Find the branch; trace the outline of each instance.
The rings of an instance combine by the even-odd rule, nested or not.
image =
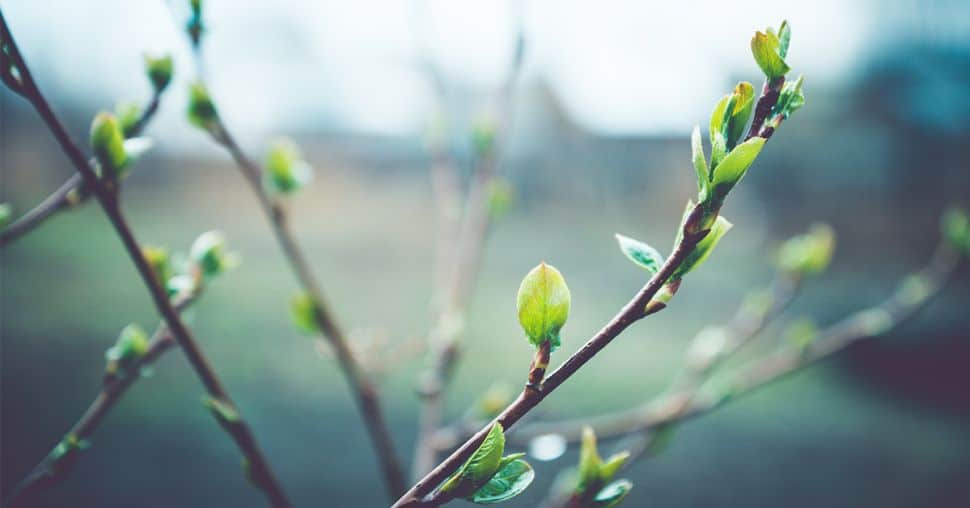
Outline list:
[[[434,326],[428,333],[429,352],[428,364],[421,376],[420,389],[419,429],[413,457],[412,473],[418,478],[429,471],[438,457],[433,437],[440,426],[443,414],[443,397],[451,378],[451,374],[460,354],[458,343],[466,309],[481,266],[482,253],[490,226],[489,192],[498,174],[499,149],[506,138],[513,112],[513,91],[520,71],[524,53],[524,34],[521,27],[517,33],[513,57],[498,99],[498,113],[493,137],[486,151],[478,157],[475,174],[467,198],[464,220],[456,230],[453,216],[458,198],[454,187],[457,183],[453,161],[444,150],[435,149],[431,173],[432,184],[439,213],[439,232],[436,242],[434,278],[435,286],[434,304],[437,309]],[[444,84],[440,73],[429,58],[428,65],[439,96],[439,103],[444,104]]]
[[[247,157],[222,119],[218,114],[213,114],[212,125],[207,129],[215,141],[227,150],[258,200],[263,211],[269,221],[274,234],[299,285],[310,298],[313,305],[313,318],[318,328],[333,350],[343,373],[350,387],[375,450],[382,471],[389,497],[393,498],[403,492],[406,486],[402,469],[398,460],[391,435],[379,403],[376,387],[354,354],[344,333],[327,304],[322,291],[301,247],[290,229],[286,211],[280,202],[266,190],[263,184],[264,169]],[[193,44],[193,52],[200,75],[203,70],[199,44]]]
[[[80,175],[75,173],[53,193],[0,232],[0,248],[4,247],[30,232],[61,211],[65,211],[86,202],[92,194]],[[134,125],[129,131],[127,137],[132,138],[138,136],[153,118],[160,104],[161,92],[153,89],[152,97]],[[94,166],[96,162],[93,157],[88,160],[89,166]]]
[[[155,276],[121,210],[115,187],[102,184],[94,168],[88,162],[53,111],[37,86],[11,35],[5,19],[0,11],[0,37],[9,53],[9,57],[19,73],[19,87],[14,89],[29,101],[51,131],[58,143],[101,205],[143,280],[158,311],[210,396],[236,412],[236,420],[230,425],[223,425],[245,457],[248,465],[252,481],[263,490],[272,504],[281,507],[290,505],[248,427],[239,415],[229,395],[196,342],[194,337],[179,317],[166,292]]]
[[[163,322],[158,327],[152,337],[144,354],[129,366],[125,367],[125,374],[120,376],[106,376],[100,392],[80,418],[71,428],[61,442],[70,442],[83,443],[91,437],[108,414],[132,385],[141,377],[140,372],[151,365],[175,345],[174,337]],[[10,495],[4,502],[4,506],[14,507],[24,505],[37,494],[56,485],[66,478],[69,468],[73,467],[74,461],[51,452],[14,488]],[[175,299],[173,306],[179,313],[192,304],[199,294],[194,293]]]
[[[929,265],[916,274],[907,277],[896,291],[883,303],[857,312],[819,332],[814,342],[806,349],[788,348],[754,361],[741,368],[733,377],[735,381],[723,393],[703,394],[701,384],[690,390],[668,393],[633,411],[603,416],[586,423],[596,427],[596,433],[604,438],[633,435],[638,438],[632,443],[631,458],[625,467],[649,451],[658,431],[713,411],[730,402],[783,379],[789,375],[830,357],[863,340],[884,335],[897,328],[929,304],[944,289],[955,273],[963,258],[944,242],[937,249]],[[571,439],[576,421],[560,424],[547,424],[536,427],[518,437],[524,439],[545,433],[561,433]],[[565,506],[561,499],[553,498],[545,507]]]
[[[706,213],[702,205],[695,205],[684,224],[682,236],[672,253],[659,270],[633,298],[595,335],[559,367],[538,387],[527,386],[514,402],[501,412],[495,421],[508,429],[575,373],[628,327],[650,313],[660,310],[662,306],[648,306],[652,299],[663,287],[674,272],[707,234],[709,230],[696,231],[696,226]],[[490,428],[490,424],[480,430],[423,478],[395,503],[394,507],[435,506],[434,502],[425,498],[470,456],[484,439]]]

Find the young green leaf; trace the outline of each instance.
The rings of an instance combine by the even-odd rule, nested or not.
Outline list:
[[[790,26],[785,19],[781,24],[778,32],[779,46],[778,52],[782,58],[786,58],[789,46],[791,34]]]
[[[793,237],[785,242],[779,250],[778,259],[778,265],[781,270],[794,274],[807,275],[817,274],[823,272],[829,264],[835,247],[835,236],[834,231],[830,226],[823,224],[814,224],[807,233]]]
[[[90,144],[103,174],[113,179],[118,179],[124,176],[130,161],[124,147],[124,137],[117,118],[110,113],[100,112],[95,116],[90,128]]]
[[[701,135],[699,126],[695,126],[691,134],[692,162],[696,173],[698,188],[698,197],[699,201],[705,201],[708,192],[709,180],[708,167],[702,143]]]
[[[316,305],[313,299],[309,294],[304,292],[297,295],[291,300],[291,317],[294,324],[300,331],[306,334],[313,335],[319,333],[320,329],[317,322],[316,315]]]
[[[732,94],[732,105],[726,127],[727,150],[732,150],[743,135],[746,128],[752,112],[754,104],[754,88],[752,84],[748,82],[740,82],[735,88]]]
[[[134,102],[121,102],[116,105],[115,111],[123,136],[126,138],[130,137],[134,128],[140,119],[142,113],[142,109],[140,105]]]
[[[145,54],[144,59],[145,71],[156,93],[160,93],[168,86],[171,81],[174,67],[171,55],[157,55]]]
[[[578,480],[575,493],[579,495],[584,495],[598,491],[612,479],[629,458],[629,452],[622,452],[612,456],[604,462],[598,453],[595,435],[591,427],[583,427],[578,470]]]
[[[189,103],[187,112],[187,116],[190,123],[202,129],[212,132],[218,119],[218,113],[205,86],[201,82],[197,82],[190,85],[189,94]]]
[[[496,422],[492,427],[482,443],[469,459],[439,488],[440,492],[454,492],[457,497],[464,497],[470,495],[490,480],[502,464],[502,460],[505,444],[504,428]]]
[[[724,199],[728,193],[743,177],[762,149],[766,140],[760,137],[755,137],[735,147],[715,168],[712,175],[712,184],[713,198],[719,201]]]
[[[777,128],[781,121],[789,118],[792,114],[803,106],[805,102],[804,94],[801,89],[803,84],[804,78],[800,75],[798,79],[793,82],[786,82],[779,93],[779,97],[771,112],[771,116],[765,124],[773,128]]]
[[[229,402],[213,397],[208,397],[203,400],[204,404],[211,412],[216,419],[223,427],[228,428],[240,422],[240,415],[234,406]]]
[[[227,252],[225,235],[218,231],[208,231],[199,236],[194,242],[190,249],[189,257],[192,262],[198,266],[206,277],[214,277],[238,265],[238,258],[235,254]]]
[[[570,310],[571,296],[563,276],[556,268],[543,262],[528,273],[522,281],[517,294],[517,307],[519,321],[529,340],[537,348],[549,340],[554,351],[560,344],[559,332],[566,322]]]
[[[0,228],[4,227],[11,222],[13,214],[13,210],[12,206],[8,203],[0,203]]]
[[[123,329],[114,345],[106,351],[105,358],[107,362],[106,371],[107,375],[115,375],[121,370],[128,369],[132,363],[143,356],[147,352],[149,345],[149,339],[145,331],[135,324],[130,324]]]
[[[970,255],[970,218],[965,210],[957,207],[952,207],[945,212],[942,218],[942,228],[943,236],[953,248],[965,255]]]
[[[727,152],[727,138],[725,134],[725,122],[728,110],[729,103],[732,99],[732,95],[725,95],[716,105],[712,113],[710,123],[711,162],[710,167],[715,168],[725,156]],[[709,179],[713,177],[709,172]]]
[[[312,178],[312,170],[308,163],[304,160],[297,145],[289,139],[281,138],[273,143],[267,156],[266,164],[267,174],[267,183],[270,188],[281,193],[292,193],[306,185]]]
[[[766,76],[768,80],[772,80],[782,77],[789,72],[790,68],[785,61],[782,54],[782,47],[781,42],[772,30],[770,29],[765,32],[756,32],[751,41],[751,49],[755,60]],[[786,32],[785,36],[786,40],[784,48],[785,55],[787,54],[788,40],[790,40],[790,30],[787,23],[783,23],[783,28]]]
[[[593,499],[592,507],[597,508],[611,508],[619,505],[628,494],[632,488],[632,483],[628,480],[622,479],[614,482],[601,489]]]
[[[724,235],[730,230],[733,225],[724,217],[719,215],[711,227],[710,231],[698,244],[695,248],[672,274],[671,279],[676,279],[680,278],[699,267],[709,256]]]
[[[534,480],[535,474],[530,464],[519,458],[521,454],[510,456],[504,458],[497,472],[481,487],[466,499],[477,504],[493,504],[505,501],[515,497],[523,492]]]
[[[172,275],[172,269],[170,257],[168,252],[164,247],[144,246],[142,249],[142,253],[152,270],[157,280],[163,283],[169,280]]]
[[[645,269],[651,274],[655,274],[663,263],[663,257],[656,249],[644,243],[620,234],[614,234],[624,255],[628,258],[635,264]]]

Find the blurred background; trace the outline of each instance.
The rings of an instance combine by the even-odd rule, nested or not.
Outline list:
[[[686,283],[670,309],[629,330],[542,405],[545,417],[575,416],[628,407],[660,392],[679,369],[686,344],[701,327],[727,321],[746,292],[770,283],[777,243],[819,221],[832,223],[840,240],[830,271],[808,283],[793,309],[823,325],[882,300],[905,275],[924,265],[936,245],[940,212],[970,197],[970,5],[963,1],[669,2],[531,0],[527,2],[408,1],[205,0],[204,73],[222,115],[248,153],[261,161],[272,138],[284,134],[296,140],[315,169],[315,180],[291,202],[294,226],[343,326],[362,342],[377,337],[394,345],[418,338],[428,330],[435,215],[429,181],[428,132],[436,125],[468,178],[474,125],[494,110],[521,21],[527,40],[526,57],[514,93],[514,118],[501,152],[501,170],[516,191],[513,207],[493,228],[463,342],[464,356],[448,399],[448,416],[459,417],[496,380],[518,386],[532,356],[515,318],[514,295],[521,277],[542,259],[559,267],[570,283],[574,306],[555,365],[594,333],[643,284],[643,274],[619,254],[612,236],[617,231],[667,249],[685,200],[695,193],[688,137],[693,124],[706,125],[713,104],[739,80],[762,82],[747,45],[753,32],[788,18],[794,31],[788,63],[805,77],[806,106],[779,130],[723,213],[736,224],[713,258]],[[214,284],[189,314],[190,322],[298,506],[376,506],[385,505],[369,443],[337,366],[289,323],[288,303],[297,288],[254,198],[222,149],[184,120],[187,84],[197,75],[182,29],[188,14],[187,0],[3,0],[3,12],[39,84],[77,140],[86,140],[90,118],[121,100],[147,100],[150,90],[142,72],[142,52],[167,51],[176,56],[175,79],[147,133],[156,143],[125,183],[125,207],[141,241],[183,251],[205,229],[223,230],[244,263]],[[636,484],[626,506],[965,506],[970,496],[970,360],[967,269],[963,269],[940,299],[896,332],[683,426],[664,454],[637,463],[626,475]],[[96,395],[107,349],[130,321],[152,330],[158,320],[147,294],[99,207],[89,202],[0,251],[0,487],[5,492],[49,451]],[[264,499],[239,474],[239,454],[200,403],[202,390],[180,353],[165,356],[110,414],[66,482],[43,496],[40,506],[261,506]],[[0,200],[24,213],[73,173],[67,161],[27,103],[0,90]],[[418,354],[382,378],[383,397],[401,456],[409,456],[416,431],[415,378],[424,361]],[[536,462],[537,481],[513,506],[536,506],[557,471],[575,462],[573,450],[555,462]],[[448,92],[440,105],[425,63],[429,56],[440,69]],[[778,346],[778,329],[770,329],[748,359]]]

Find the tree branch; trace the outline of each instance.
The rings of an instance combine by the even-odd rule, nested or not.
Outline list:
[[[2,39],[8,48],[12,62],[20,74],[21,86],[17,91],[29,101],[51,131],[58,143],[101,205],[128,253],[148,290],[155,306],[210,396],[235,410],[232,400],[188,329],[179,317],[165,290],[156,278],[121,210],[116,188],[102,185],[96,172],[73,141],[37,86],[12,37],[2,12],[0,12],[0,26]],[[248,427],[235,411],[238,419],[231,428],[224,426],[244,455],[249,466],[252,481],[263,490],[272,504],[279,507],[290,505]]]
[[[32,209],[10,224],[0,232],[0,248],[3,248],[41,225],[59,212],[75,207],[87,201],[92,194],[79,173],[75,173],[53,193],[48,196]],[[153,89],[152,97],[133,127],[129,131],[128,138],[136,137],[141,133],[156,113],[160,104],[161,92]],[[87,163],[93,167],[96,163],[95,158],[90,158]]]
[[[498,113],[493,138],[486,151],[478,157],[475,174],[467,196],[464,219],[456,229],[452,215],[457,208],[458,197],[454,186],[457,182],[453,161],[444,151],[434,153],[431,174],[439,215],[439,234],[436,240],[434,279],[435,285],[434,306],[437,310],[433,328],[428,333],[429,352],[427,366],[421,376],[419,391],[420,398],[419,429],[414,451],[412,473],[416,479],[430,470],[437,458],[437,450],[432,439],[441,424],[444,409],[443,397],[451,378],[451,374],[460,354],[458,343],[466,309],[481,267],[481,260],[486,238],[490,227],[489,192],[498,175],[499,149],[506,139],[513,114],[513,91],[523,62],[525,39],[523,30],[519,25],[512,60],[498,98]],[[439,103],[444,107],[444,79],[429,57],[427,64],[439,96]]]

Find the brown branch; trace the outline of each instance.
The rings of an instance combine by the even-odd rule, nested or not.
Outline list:
[[[734,377],[735,381],[727,391],[719,394],[703,394],[700,385],[689,391],[675,391],[659,397],[643,408],[623,414],[619,413],[585,422],[597,427],[597,436],[607,438],[633,434],[638,438],[631,446],[631,459],[627,464],[648,452],[657,431],[713,411],[730,402],[783,379],[789,375],[830,357],[863,340],[884,335],[905,323],[940,294],[955,273],[962,257],[945,243],[938,248],[928,266],[915,275],[921,288],[917,293],[910,293],[904,282],[886,301],[873,307],[859,311],[819,332],[814,342],[805,351],[794,348],[784,349],[743,366]],[[561,426],[549,426],[535,431],[571,434],[573,423]],[[561,500],[552,499],[545,507],[563,506]],[[516,438],[528,438],[525,434]]]
[[[262,209],[269,221],[274,234],[298,283],[311,299],[313,303],[313,314],[316,324],[332,350],[350,387],[376,453],[389,497],[393,499],[405,489],[406,484],[389,429],[383,414],[375,386],[350,347],[346,336],[327,304],[322,291],[302,249],[291,232],[286,211],[279,201],[267,192],[263,185],[264,169],[247,157],[221,118],[217,114],[211,132],[214,140],[226,149],[259,201]],[[205,68],[203,64],[200,45],[196,39],[191,46],[198,76],[203,80]]]
[[[12,37],[2,12],[0,12],[0,26],[2,39],[8,46],[10,57],[20,74],[22,86],[18,91],[28,100],[51,131],[60,146],[97,199],[122,242],[147,288],[155,306],[210,396],[235,410],[235,405],[191,333],[179,317],[165,290],[155,276],[121,210],[115,187],[102,184],[96,172],[73,141],[37,86]],[[242,452],[249,465],[253,482],[260,487],[274,506],[289,506],[288,501],[246,424],[240,418],[231,429],[226,429]]]
[[[458,208],[457,181],[453,159],[443,150],[436,149],[431,171],[432,183],[439,214],[439,229],[437,238],[433,281],[435,289],[433,304],[437,311],[433,327],[428,334],[429,351],[428,364],[421,376],[419,391],[420,398],[419,429],[414,451],[412,473],[416,479],[430,470],[437,458],[437,450],[432,439],[441,424],[443,413],[443,397],[451,378],[451,374],[460,354],[458,343],[465,311],[480,270],[483,250],[490,227],[489,192],[499,173],[499,149],[505,141],[513,115],[513,92],[523,61],[525,38],[520,25],[516,38],[514,54],[498,99],[498,111],[493,138],[487,150],[478,157],[475,173],[467,196],[464,219],[459,226],[455,224],[454,211]],[[440,72],[429,58],[427,63],[442,107],[444,107],[444,82]]]
[[[87,201],[91,195],[90,190],[84,182],[80,174],[75,173],[61,186],[32,209],[10,224],[0,232],[0,248],[3,248],[38,227],[58,213],[79,205]],[[155,89],[148,104],[128,134],[128,138],[136,137],[141,133],[156,113],[160,103],[161,93]],[[88,164],[92,166],[96,164],[95,158],[90,158]]]
[[[664,285],[673,273],[694,249],[699,242],[710,230],[695,231],[705,212],[703,206],[698,205],[691,210],[683,228],[683,235],[670,256],[660,269],[632,299],[596,334],[562,364],[537,388],[528,387],[494,420],[508,430],[520,419],[569,378],[627,328],[647,315],[647,306]],[[434,502],[425,498],[469,457],[484,439],[492,424],[490,424],[481,429],[415,485],[395,503],[394,507],[435,506]]]
[[[99,393],[83,414],[65,435],[65,439],[73,439],[79,442],[87,441],[95,432],[103,420],[132,385],[142,377],[140,373],[175,345],[174,337],[162,322],[154,333],[144,354],[124,369],[124,375],[106,376]],[[35,495],[56,485],[66,478],[69,469],[60,467],[58,459],[53,453],[43,459],[14,489],[4,502],[5,507],[27,506]],[[178,298],[173,302],[173,306],[179,313],[193,303],[199,293],[193,293]],[[71,461],[66,467],[74,466]]]

